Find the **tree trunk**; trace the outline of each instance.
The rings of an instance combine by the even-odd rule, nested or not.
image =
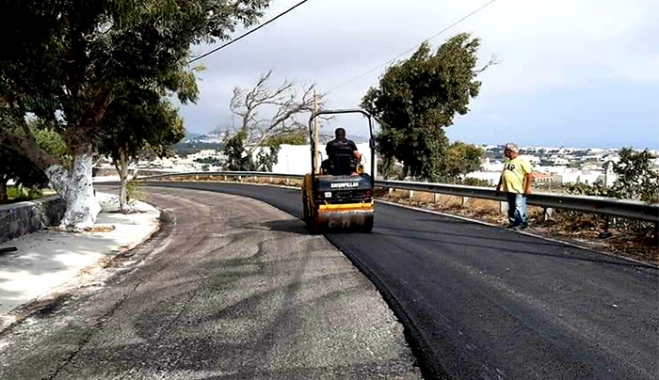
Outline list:
[[[0,204],[8,202],[7,185],[8,180],[4,179],[0,179]]]
[[[74,231],[80,231],[88,228],[92,228],[101,209],[100,205],[94,194],[92,178],[93,158],[93,146],[89,143],[81,142],[73,152],[74,157],[72,172],[65,169],[56,158],[49,154],[37,144],[33,137],[20,137],[3,134],[0,128],[0,136],[4,139],[4,143],[23,153],[34,163],[45,172],[55,190],[66,203],[66,211],[59,227]]]
[[[120,178],[120,196],[119,194],[120,208],[121,212],[126,213],[130,212],[130,208],[128,204],[127,184],[128,176],[128,171],[129,161],[127,155],[120,150],[119,151],[119,159],[114,161],[114,164],[116,168]]]
[[[120,154],[119,165],[119,180],[121,183],[121,188],[119,191],[119,205],[121,212],[126,213],[130,211],[130,207],[128,205],[128,191],[127,187],[128,183],[128,160],[125,154]]]
[[[62,220],[60,227],[73,231],[77,231],[92,228],[101,209],[100,205],[94,194],[92,178],[93,154],[93,150],[91,144],[85,144],[74,152],[73,167],[71,173],[58,164],[54,164],[48,167],[45,172],[58,194],[63,198],[66,203],[66,211]]]

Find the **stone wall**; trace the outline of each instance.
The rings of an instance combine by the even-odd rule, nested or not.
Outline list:
[[[65,202],[58,196],[53,196],[31,201],[0,206],[0,243],[34,232],[38,231],[47,227],[57,225],[61,220],[65,211]]]

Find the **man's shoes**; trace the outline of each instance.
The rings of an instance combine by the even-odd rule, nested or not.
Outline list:
[[[529,223],[524,223],[522,224],[521,224],[520,228],[523,230],[527,229],[529,227]]]
[[[509,224],[505,227],[508,229],[511,229],[516,230],[520,228],[520,225],[516,224]]]

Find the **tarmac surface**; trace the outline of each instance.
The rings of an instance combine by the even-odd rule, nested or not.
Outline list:
[[[153,191],[148,201],[163,210],[168,221],[153,238],[109,267],[117,272],[102,287],[68,295],[0,335],[0,379],[338,379],[417,379],[421,377],[413,355],[405,340],[402,327],[375,288],[346,258],[323,237],[308,235],[299,220],[271,206],[251,199],[222,194],[185,190],[159,189]]]
[[[659,379],[659,272],[657,268],[494,227],[384,204],[376,204],[374,231],[369,234],[330,233],[325,236],[359,267],[377,287],[405,327],[409,342],[420,363],[425,378],[480,379]],[[221,192],[246,196],[264,201],[297,217],[301,217],[301,198],[299,190],[253,185],[206,183],[153,183],[152,186],[204,189],[210,194]]]

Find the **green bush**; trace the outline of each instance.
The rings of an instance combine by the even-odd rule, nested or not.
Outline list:
[[[43,197],[43,191],[38,188],[19,189],[18,187],[9,187],[7,190],[7,194],[9,199],[9,203],[28,201],[36,199]]]
[[[144,190],[143,186],[140,182],[133,180],[129,180],[126,184],[126,189],[127,193],[128,201],[129,202],[133,200],[142,201],[146,201],[147,194],[146,190]]]
[[[488,187],[492,187],[492,186],[489,181],[481,179],[475,178],[465,178],[461,181],[461,184],[471,186]]]
[[[655,157],[646,150],[639,152],[635,152],[629,148],[622,148],[620,154],[620,161],[612,167],[618,178],[616,182],[612,187],[608,188],[601,183],[596,183],[592,185],[584,184],[565,184],[563,188],[566,194],[608,197],[620,199],[635,200],[651,203],[656,203],[659,199],[659,172],[653,168],[651,162]],[[609,218],[609,226],[633,233],[644,237],[651,236],[653,241],[657,241],[657,229],[654,223],[640,221],[621,218]],[[606,217],[599,215],[566,210],[557,210],[556,215],[560,217],[578,222],[583,221],[590,221],[596,225],[604,225]]]

